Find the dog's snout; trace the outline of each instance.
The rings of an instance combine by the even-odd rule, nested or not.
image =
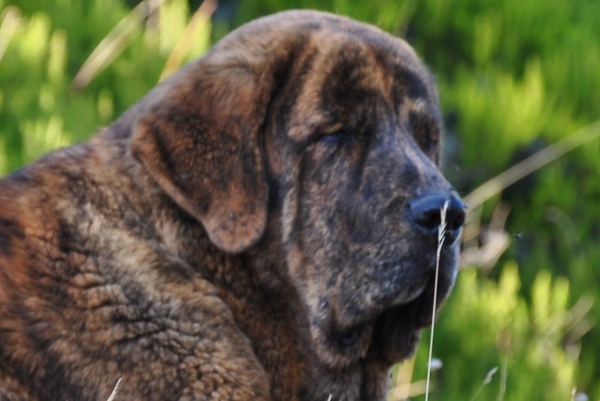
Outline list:
[[[445,216],[446,227],[446,239],[453,241],[458,235],[460,230],[465,220],[465,205],[457,196],[451,193],[441,193],[439,194],[429,194],[414,199],[409,202],[409,208],[411,217],[416,226],[430,234],[437,235],[442,219],[442,210],[447,201],[448,203]]]

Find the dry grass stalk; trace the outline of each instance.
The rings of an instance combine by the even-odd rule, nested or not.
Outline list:
[[[480,206],[487,200],[496,195],[509,186],[528,175],[559,158],[574,149],[584,144],[600,137],[600,120],[597,121],[567,136],[555,143],[543,149],[524,160],[516,164],[497,176],[487,181],[462,199],[468,206],[470,212]]]
[[[114,401],[115,398],[118,392],[118,391],[122,378],[119,378],[112,392],[107,400],[108,401]]]
[[[21,14],[18,8],[14,6],[7,6],[1,16],[2,20],[0,24],[0,61],[2,61],[3,57],[8,46],[11,40],[19,25],[21,18]]]
[[[197,37],[200,31],[205,28],[209,22],[212,15],[217,9],[217,0],[205,0],[190,20],[184,31],[171,53],[164,67],[160,77],[159,82],[165,79],[183,65],[186,57],[192,47],[194,41]]]
[[[420,380],[418,381],[412,382],[405,384],[400,385],[391,390],[390,394],[388,396],[388,400],[399,401],[406,401],[413,397],[419,396],[426,393],[426,380]]]
[[[432,324],[431,328],[427,375],[426,382],[425,401],[428,401],[429,395],[430,385],[432,354],[434,333],[435,327],[437,296],[439,272],[439,267],[441,251],[442,249],[446,231],[446,216],[449,205],[449,200],[447,200],[440,211],[440,224],[438,230],[438,245],[436,255],[436,266],[434,287],[434,291],[432,315]]]
[[[490,383],[494,375],[498,370],[498,367],[493,367],[487,374],[483,382],[474,395],[471,399],[471,401],[474,401],[477,397],[484,387]]]
[[[506,390],[506,385],[508,373],[507,374],[508,357],[505,357],[503,363],[501,373],[501,377],[500,388],[499,393],[497,399],[499,401],[503,401]]]
[[[143,21],[156,11],[161,4],[167,0],[161,0],[154,2],[145,0],[140,3],[119,22],[98,45],[84,63],[76,75],[71,85],[75,89],[80,90],[84,88],[101,72],[117,58],[127,47],[131,42],[135,34],[135,30],[143,25]]]

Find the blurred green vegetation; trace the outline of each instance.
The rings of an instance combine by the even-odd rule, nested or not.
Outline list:
[[[190,15],[188,4],[185,0],[156,1],[145,3],[134,11],[119,0],[61,1],[26,0],[5,4],[0,0],[1,19],[0,38],[0,172],[11,171],[33,160],[50,149],[89,138],[98,128],[111,122],[123,111],[135,103],[157,83],[168,58],[172,54],[188,23]],[[199,39],[186,54],[185,61],[198,56],[209,47],[210,23],[206,23],[198,33]],[[83,71],[83,81],[92,80],[85,87],[74,79],[98,45],[102,51],[90,68]],[[113,59],[105,70],[97,64]],[[94,77],[88,77],[92,70],[100,73]]]
[[[130,107],[174,67],[198,55],[234,27],[257,17],[290,8],[312,8],[330,11],[375,24],[385,30],[408,39],[437,76],[447,127],[445,167],[449,178],[464,195],[527,156],[600,118],[600,2],[589,0],[411,0],[356,2],[345,0],[287,0],[221,1],[215,15],[209,2],[198,11],[199,1],[171,0],[87,0],[0,0],[0,173],[10,172],[53,148],[84,140]],[[599,140],[594,140],[504,190],[472,213],[465,235],[465,262],[454,293],[445,307],[436,328],[434,354],[444,365],[433,377],[432,400],[571,400],[575,392],[584,392],[593,400],[600,400],[600,329],[594,318],[600,315],[600,207]],[[422,381],[426,376],[427,341],[423,341],[413,365],[397,374],[393,383]],[[389,398],[399,399],[393,391]]]

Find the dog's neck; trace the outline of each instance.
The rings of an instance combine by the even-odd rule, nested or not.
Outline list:
[[[91,141],[95,157],[106,160],[102,164],[108,168],[102,174],[108,181],[119,177],[120,182],[111,182],[127,200],[138,215],[138,223],[134,228],[142,227],[146,231],[141,235],[150,236],[149,240],[172,257],[174,261],[188,267],[188,271],[197,279],[210,282],[218,292],[220,299],[227,303],[239,327],[246,335],[254,346],[255,351],[270,376],[279,378],[277,383],[272,383],[274,399],[296,399],[301,381],[306,380],[308,324],[296,291],[287,278],[283,250],[277,240],[279,230],[279,213],[275,210],[270,211],[268,226],[262,239],[247,251],[235,255],[226,253],[212,244],[201,223],[182,209],[166,194],[128,150],[129,134],[123,130],[125,125],[118,123],[102,132]],[[281,358],[276,359],[266,355],[276,349]],[[119,165],[114,165],[114,160],[120,160]]]
[[[269,211],[268,223],[263,238],[254,246],[240,254],[228,254],[212,244],[201,223],[181,209],[158,185],[128,150],[128,135],[114,126],[98,134],[92,141],[95,157],[104,159],[107,170],[101,174],[107,181],[119,176],[120,182],[112,182],[112,187],[119,189],[139,216],[136,227],[143,227],[144,233],[152,243],[188,269],[194,279],[207,281],[214,286],[220,299],[227,303],[238,326],[251,341],[255,352],[271,379],[273,399],[297,400],[312,399],[312,394],[328,391],[343,393],[345,389],[335,389],[346,382],[356,384],[356,375],[360,376],[360,388],[347,390],[352,394],[361,393],[361,399],[383,399],[388,366],[376,366],[368,362],[347,372],[333,372],[321,366],[310,343],[307,314],[297,293],[286,272],[285,251],[279,239],[281,235],[280,214],[274,209]],[[313,388],[316,381],[328,388]],[[279,358],[274,358],[270,355],[275,349]],[[120,160],[119,165],[114,165],[114,160]]]

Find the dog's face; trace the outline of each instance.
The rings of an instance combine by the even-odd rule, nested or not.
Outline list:
[[[275,236],[286,256],[285,273],[296,289],[306,311],[311,343],[320,361],[329,368],[343,369],[365,358],[388,366],[412,354],[420,329],[431,323],[438,238],[442,207],[447,203],[447,233],[440,254],[437,307],[449,293],[457,273],[458,239],[465,208],[438,169],[441,126],[437,94],[431,77],[407,44],[372,27],[321,13],[303,12],[259,20],[229,36],[197,63],[189,66],[141,105],[131,147],[133,153],[178,204],[201,221],[212,241],[225,251],[239,253],[258,245],[267,227],[279,233]]]
[[[407,357],[413,352],[419,329],[431,324],[440,210],[445,200],[450,201],[449,225],[441,255],[438,288],[438,304],[446,297],[455,279],[458,253],[457,239],[463,219],[463,206],[437,168],[442,130],[436,92],[429,74],[404,42],[366,30],[353,32],[316,33],[303,48],[301,62],[294,66],[275,103],[267,127],[267,153],[279,191],[283,220],[283,240],[286,248],[289,273],[304,301],[309,315],[311,336],[322,361],[330,367],[343,367],[368,355],[390,364]],[[419,202],[424,203],[428,221],[419,220]]]

